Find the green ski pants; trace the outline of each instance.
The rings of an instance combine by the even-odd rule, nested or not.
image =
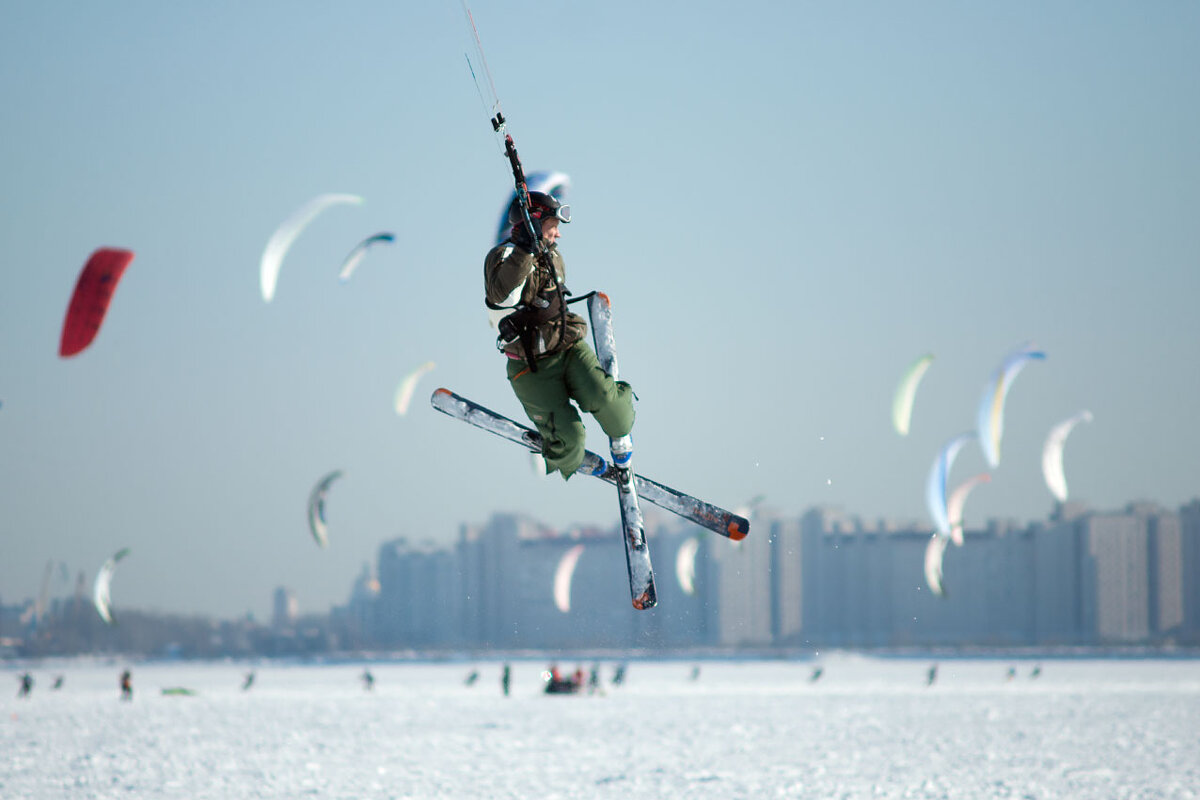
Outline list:
[[[565,480],[577,471],[582,462],[585,449],[585,428],[572,400],[585,412],[592,414],[608,437],[619,437],[630,433],[634,422],[633,394],[629,383],[614,380],[602,369],[595,354],[585,342],[580,341],[564,352],[538,359],[536,372],[531,371],[524,360],[508,359],[507,375],[514,392],[543,439],[543,453],[547,474],[559,470]]]

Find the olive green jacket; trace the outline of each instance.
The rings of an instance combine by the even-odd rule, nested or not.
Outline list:
[[[552,292],[553,283],[548,269],[538,265],[532,254],[506,240],[490,250],[485,258],[484,271],[486,299],[493,304],[505,307],[512,307],[520,303],[532,303],[542,291]],[[538,328],[535,340],[535,351],[538,357],[564,351],[585,337],[587,329],[586,322],[578,315],[568,312],[566,316],[565,336],[560,337],[560,322],[558,318],[542,323]],[[553,244],[548,250],[559,284],[566,280],[564,260]],[[505,341],[500,337],[496,346],[507,354],[523,359],[525,355],[518,340]]]

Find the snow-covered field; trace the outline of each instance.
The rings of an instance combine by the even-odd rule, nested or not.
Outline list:
[[[464,798],[1200,798],[1200,660],[1045,660],[1036,679],[1033,660],[941,660],[932,686],[925,680],[932,661],[833,654],[815,661],[631,661],[623,685],[612,685],[613,662],[600,663],[603,695],[547,696],[541,693],[543,662],[513,661],[512,696],[500,693],[500,663],[372,664],[374,690],[364,690],[361,664],[310,666],[259,664],[252,689],[241,691],[246,664],[132,664],[134,700],[120,701],[117,677],[126,664],[63,663],[33,666],[36,684],[30,698],[16,698],[22,668],[7,667],[11,679],[0,702],[0,798]],[[192,688],[194,696],[166,696],[162,688]],[[58,674],[65,676],[61,690],[49,688]],[[473,669],[480,679],[469,687],[464,680]]]

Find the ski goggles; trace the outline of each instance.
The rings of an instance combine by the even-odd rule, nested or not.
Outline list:
[[[554,209],[551,209],[544,206],[540,209],[542,213],[540,218],[544,220],[548,219],[552,216],[561,222],[566,223],[570,223],[571,219],[571,211],[569,205],[563,204]]]

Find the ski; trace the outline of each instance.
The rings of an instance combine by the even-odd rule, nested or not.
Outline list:
[[[749,525],[745,518],[639,475],[634,475],[635,485],[640,497],[691,522],[735,541],[743,540],[748,535]],[[520,445],[535,453],[541,453],[542,444],[540,435],[534,430],[469,400],[445,388],[439,388],[432,394],[431,403],[436,410]],[[615,485],[617,480],[616,468],[599,455],[591,451],[585,451],[583,463],[576,474],[590,475]]]
[[[615,472],[633,606],[637,609],[651,609],[657,602],[652,566],[632,468],[632,440],[629,434],[618,438],[610,437],[610,453]],[[618,380],[618,368],[611,316],[611,305],[608,297],[601,292],[591,293],[587,301],[595,350],[600,366],[614,381]]]

